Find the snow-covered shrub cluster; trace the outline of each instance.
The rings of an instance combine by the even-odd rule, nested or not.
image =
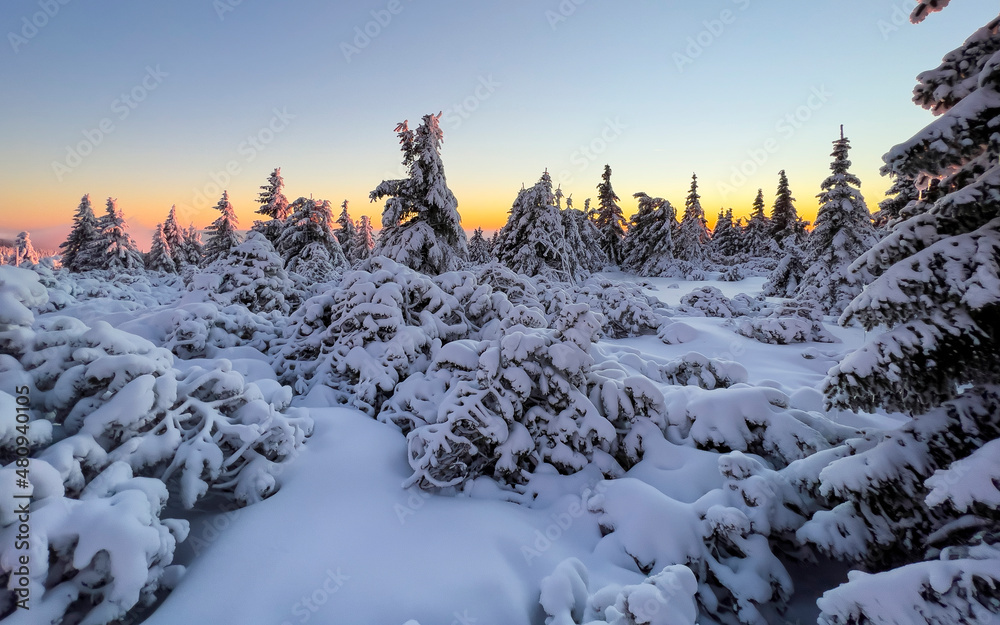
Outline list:
[[[667,310],[665,306],[657,300],[645,294],[640,286],[598,278],[590,278],[581,284],[567,286],[561,289],[553,285],[545,285],[541,293],[547,316],[551,318],[567,305],[572,303],[585,304],[590,310],[598,315],[603,335],[612,338],[620,338],[656,334],[663,323]]]
[[[791,408],[788,396],[776,389],[765,387],[753,387],[746,384],[734,384],[715,390],[707,390],[692,388],[668,392],[666,400],[670,415],[667,435],[673,441],[691,443],[702,449],[748,452],[766,460],[776,467],[783,467],[796,460],[804,458],[858,434],[856,430],[838,425],[818,413]]]
[[[288,314],[290,307],[290,300],[294,300],[290,279],[284,268],[282,259],[263,234],[251,230],[243,242],[233,248],[227,256],[212,263],[192,281],[192,288],[208,292],[211,298],[223,305],[239,304],[254,312],[265,312],[276,311]]]
[[[729,318],[740,315],[740,313],[730,300],[717,287],[705,286],[694,290],[681,298],[678,312],[687,316]]]
[[[587,508],[596,515],[603,535],[594,554],[630,573],[618,575],[622,579],[635,579],[636,574],[647,577],[639,583],[615,582],[590,591],[587,568],[576,559],[564,561],[542,584],[540,601],[550,623],[627,624],[639,623],[681,625],[700,623],[706,615],[721,622],[767,625],[775,621],[792,594],[792,579],[770,543],[794,532],[805,519],[796,511],[806,505],[797,489],[776,472],[750,456],[735,452],[719,456],[720,486],[692,502],[680,501],[637,479],[625,478],[603,483],[601,492],[588,499]],[[660,532],[649,532],[652,527],[670,528]]]
[[[593,461],[607,475],[617,475],[642,457],[644,436],[659,434],[667,422],[661,394],[647,378],[632,374],[612,361],[596,361],[591,346],[599,331],[596,316],[579,303],[565,307],[551,329],[516,325],[503,329],[497,338],[451,345],[442,351],[429,370],[404,381],[378,417],[397,425],[407,434],[413,482],[424,488],[458,487],[483,474],[509,485],[521,484],[541,461],[567,474],[580,470]]]
[[[292,457],[312,428],[309,418],[289,408],[290,388],[251,385],[224,360],[189,367],[175,362],[169,351],[98,320],[90,327],[75,317],[49,316],[36,319],[27,306],[41,307],[46,292],[33,272],[0,266],[0,300],[4,303],[0,326],[0,378],[32,398],[28,423],[15,422],[18,411],[6,409],[0,417],[0,456],[7,464],[0,469],[0,582],[0,614],[18,622],[59,621],[102,624],[124,617],[135,605],[153,603],[158,589],[173,586],[182,570],[172,564],[176,544],[187,536],[187,522],[159,518],[171,491],[189,508],[211,489],[246,505],[274,492],[276,467]],[[10,615],[15,606],[14,577],[23,548],[14,491],[31,496],[30,589],[33,607]],[[0,398],[5,407],[12,399],[6,392]]]
[[[763,343],[782,345],[807,342],[836,343],[836,337],[827,330],[823,324],[822,307],[810,302],[792,302],[776,306],[768,315],[744,318],[736,320],[736,333]]]
[[[182,359],[212,357],[220,349],[238,346],[249,346],[265,353],[269,344],[278,334],[271,318],[256,314],[237,304],[222,307],[212,302],[186,304],[146,317],[141,317],[130,325],[140,324],[155,320],[159,322],[151,324],[159,333],[155,341]]]

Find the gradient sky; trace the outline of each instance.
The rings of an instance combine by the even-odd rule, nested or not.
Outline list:
[[[663,196],[682,209],[692,172],[699,174],[703,205],[712,220],[723,205],[745,215],[759,186],[771,206],[779,169],[786,169],[801,214],[811,219],[840,123],[853,143],[854,170],[873,210],[889,183],[878,174],[882,153],[931,121],[931,115],[909,102],[914,79],[996,14],[995,1],[965,0],[916,27],[903,22],[912,0],[785,1],[739,0],[666,1],[610,0],[369,0],[350,2],[235,0],[114,1],[6,0],[0,30],[7,34],[0,61],[0,238],[27,229],[38,247],[53,248],[63,239],[81,195],[89,192],[99,212],[108,196],[116,197],[141,247],[148,247],[149,233],[175,203],[183,221],[203,228],[214,219],[220,186],[227,187],[243,227],[252,225],[258,188],[276,165],[282,167],[289,199],[303,195],[350,203],[353,218],[367,213],[378,224],[382,205],[368,203],[368,194],[382,179],[401,175],[394,125],[407,118],[414,128],[423,114],[444,111],[444,164],[466,228],[499,228],[522,182],[531,185],[546,167],[578,205],[593,195],[605,162],[614,168],[613,182],[627,216],[635,211],[634,192]],[[741,166],[752,175],[733,178]]]

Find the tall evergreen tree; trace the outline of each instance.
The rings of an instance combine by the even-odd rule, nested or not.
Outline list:
[[[175,204],[170,210],[167,217],[162,225],[163,238],[167,248],[170,251],[171,257],[177,269],[188,263],[187,255],[184,250],[184,232],[177,222],[176,209]]]
[[[595,219],[595,224],[600,234],[601,246],[611,263],[619,266],[622,261],[622,243],[625,236],[625,221],[622,210],[618,203],[620,199],[614,192],[611,182],[612,169],[606,164],[602,177],[602,182],[597,185],[598,195],[598,207]]]
[[[800,218],[794,205],[795,200],[792,196],[785,170],[780,170],[779,175],[779,182],[770,218],[771,224],[771,237],[782,250],[791,245],[799,247],[806,241],[808,223]]]
[[[354,248],[357,235],[357,229],[354,222],[351,218],[348,211],[348,200],[345,199],[341,206],[342,210],[336,222],[340,227],[334,232],[337,239],[346,258],[352,262],[357,259],[358,256]]]
[[[638,211],[630,218],[630,225],[623,246],[623,261],[622,266],[642,276],[655,276],[670,273],[676,264],[674,255],[673,232],[676,227],[676,211],[668,201],[662,198],[654,198],[643,192],[639,192],[632,196],[638,200]]]
[[[83,196],[73,220],[73,227],[66,241],[59,246],[63,250],[61,264],[67,269],[74,272],[84,271],[96,267],[93,255],[95,245],[100,236],[98,221],[93,211],[89,194]]]
[[[382,218],[383,229],[373,254],[383,255],[423,273],[436,274],[457,269],[468,257],[467,242],[457,208],[458,202],[448,187],[441,158],[442,134],[439,115],[424,115],[422,123],[414,133],[405,121],[396,127],[403,154],[403,165],[408,168],[409,178],[383,181],[370,195],[372,202],[387,198]]]
[[[500,231],[495,252],[500,262],[517,272],[530,276],[542,276],[559,281],[574,281],[582,276],[577,258],[573,250],[568,246],[562,224],[562,215],[556,205],[550,174],[545,170],[538,183],[527,189],[521,189],[510,210],[508,221]]]
[[[332,207],[329,201],[302,197],[290,205],[292,212],[286,221],[286,225],[278,242],[277,251],[284,261],[286,270],[293,271],[308,278],[323,282],[329,280],[333,275],[334,269],[344,267],[348,264],[345,256],[333,231]]]
[[[762,189],[759,189],[754,201],[750,217],[743,234],[742,247],[747,254],[753,257],[768,257],[777,258],[778,254],[777,245],[771,235],[771,223],[765,212],[765,203]]]
[[[208,264],[225,257],[237,246],[242,242],[242,238],[238,231],[238,220],[233,207],[229,199],[227,190],[223,194],[215,208],[219,211],[220,215],[209,228],[208,238],[204,247],[204,256],[203,263]]]
[[[283,222],[290,214],[289,202],[284,194],[284,182],[280,168],[275,168],[269,177],[267,184],[261,186],[258,198],[259,207],[256,212],[270,219]]]
[[[797,299],[815,302],[824,313],[840,313],[861,292],[863,285],[860,276],[849,272],[848,267],[859,257],[870,249],[877,241],[869,210],[859,189],[861,181],[849,171],[851,162],[848,158],[850,144],[841,127],[841,139],[834,141],[832,173],[821,185],[822,192],[818,196],[820,205],[814,230],[808,240],[804,262],[807,268],[798,288]]]
[[[703,265],[706,258],[707,247],[711,238],[698,192],[697,176],[693,174],[690,190],[685,203],[685,212],[681,221],[677,237],[674,241],[675,254],[677,258],[697,266]]]
[[[898,223],[889,235],[853,264],[852,270],[875,278],[844,312],[842,322],[856,321],[869,330],[885,327],[830,371],[825,386],[828,399],[837,409],[906,411],[914,417],[894,430],[872,435],[831,457],[840,459],[820,474],[819,490],[830,498],[829,511],[818,513],[798,534],[835,556],[855,562],[872,574],[854,576],[819,600],[822,623],[995,623],[1000,621],[1000,490],[1000,343],[1000,145],[994,135],[1000,100],[1000,17],[996,18],[948,55],[937,69],[919,74],[913,101],[939,115],[930,125],[885,155],[883,173],[914,177],[921,185],[938,178],[937,196],[927,208]],[[927,7],[947,5],[923,1],[913,18],[918,22]]]
[[[102,219],[102,243],[106,242],[103,268],[115,271],[133,271],[144,268],[142,256],[128,231],[128,227],[121,211],[117,207],[117,201],[108,197],[106,214]]]
[[[469,241],[469,260],[474,263],[479,264],[489,263],[492,259],[492,255],[489,241],[485,240],[483,228],[479,227],[475,229],[473,236]]]
[[[375,240],[373,228],[370,218],[366,215],[360,218],[356,234],[356,238],[354,246],[355,251],[358,260],[364,260],[370,257],[375,246]]]
[[[712,233],[711,242],[712,244],[711,248],[715,255],[719,257],[730,257],[739,253],[741,244],[739,226],[733,223],[733,210],[730,208],[724,211],[720,209],[715,228]]]
[[[146,268],[152,271],[171,273],[177,272],[178,268],[178,264],[174,261],[172,250],[165,236],[163,224],[158,224],[153,236],[151,247],[150,251],[146,260]]]

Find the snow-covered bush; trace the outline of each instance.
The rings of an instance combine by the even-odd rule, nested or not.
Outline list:
[[[35,318],[30,309],[44,305],[47,300],[47,293],[45,288],[39,281],[38,274],[28,269],[14,267],[7,265],[0,265],[0,332],[6,332],[15,327],[30,326]]]
[[[719,280],[725,282],[738,282],[744,280],[746,276],[741,266],[737,264],[738,265],[733,265],[721,273]]]
[[[697,338],[698,332],[688,324],[676,321],[665,321],[658,330],[657,335],[662,342],[669,345],[687,343]]]
[[[57,425],[54,443],[37,453],[60,472],[71,495],[84,489],[90,476],[115,461],[125,461],[141,476],[158,478],[178,486],[183,504],[189,507],[211,487],[229,493],[240,503],[248,503],[274,492],[273,467],[289,458],[311,429],[311,422],[292,411],[282,415],[292,395],[288,389],[265,398],[257,385],[249,384],[225,360],[178,369],[170,352],[136,336],[117,330],[100,321],[91,328],[70,317],[45,317],[29,330],[0,333],[0,352],[13,356],[31,379],[33,406],[52,415]],[[0,366],[14,366],[2,360]]]
[[[694,290],[681,298],[679,312],[688,316],[730,318],[739,314],[733,304],[718,288],[710,286],[704,286]]]
[[[202,302],[182,305],[155,316],[160,323],[156,326],[160,333],[157,342],[182,359],[214,357],[216,350],[243,345],[252,347],[266,353],[269,344],[276,336],[278,332],[270,318],[255,314],[238,304],[221,307],[211,302]],[[144,322],[145,318],[140,318],[138,322]]]
[[[510,485],[522,483],[539,462],[546,462],[565,474],[578,471],[594,460],[607,475],[621,473],[612,455],[628,466],[642,455],[641,437],[628,435],[629,426],[639,420],[652,420],[656,434],[666,424],[661,394],[646,380],[596,367],[589,348],[600,330],[595,316],[582,304],[566,306],[552,329],[533,329],[518,325],[505,329],[499,339],[469,344],[448,346],[426,375],[415,376],[403,383],[378,418],[395,424],[407,433],[411,467],[415,470],[411,482],[428,489],[458,486],[484,474]]]
[[[631,477],[607,482],[605,491],[589,499],[588,508],[597,515],[604,537],[597,547],[596,554],[625,569],[647,575],[654,571],[660,572],[648,582],[666,592],[667,599],[679,598],[683,606],[693,594],[701,612],[724,622],[735,621],[749,625],[768,625],[787,602],[792,592],[792,579],[772,550],[767,538],[794,528],[802,519],[785,505],[786,498],[794,502],[796,493],[776,475],[748,456],[734,453],[719,459],[724,484],[691,504],[678,501]],[[597,608],[611,604],[610,597],[602,598],[598,593]],[[632,611],[637,617],[642,606],[651,613],[652,606],[634,605]],[[654,527],[666,527],[670,531],[650,532]],[[654,597],[653,588],[644,591]],[[649,621],[612,621],[624,623]],[[618,604],[617,592],[612,600]]]
[[[0,617],[10,624],[69,623],[101,625],[122,619],[133,606],[154,603],[158,589],[172,587],[183,572],[183,567],[172,564],[176,545],[188,535],[187,521],[158,518],[168,496],[167,488],[157,479],[134,477],[129,466],[121,462],[108,465],[76,498],[66,498],[58,471],[42,460],[32,459],[28,470],[31,480],[30,497],[30,542],[25,550],[17,506],[23,499],[14,499],[17,471],[13,463],[0,470]],[[14,609],[20,596],[15,589],[21,589],[30,596],[29,609]],[[20,557],[28,557],[30,566],[21,566]]]
[[[737,322],[736,330],[739,334],[763,343],[782,345],[797,343],[812,342],[831,343],[836,342],[836,338],[826,330],[821,321],[817,321],[799,316],[770,316],[742,319]]]
[[[415,472],[410,481],[425,489],[459,487],[484,474],[510,487],[523,483],[539,463],[546,463],[562,473],[574,473],[594,462],[605,475],[620,475],[622,467],[634,465],[644,454],[646,436],[661,438],[667,420],[661,393],[647,377],[633,373],[601,353],[591,344],[599,335],[598,317],[582,304],[567,304],[550,328],[504,327],[497,338],[479,341],[458,341],[443,347],[426,373],[414,375],[400,384],[379,415],[380,420],[393,423],[407,434],[411,466]]]
[[[206,290],[210,297],[222,305],[240,304],[254,312],[278,311],[287,314],[292,293],[292,285],[283,265],[283,261],[263,234],[251,230],[244,241],[231,250],[227,256],[210,264],[192,284],[199,289]]]
[[[473,329],[462,303],[431,278],[383,257],[375,257],[362,263],[358,269],[346,273],[338,287],[308,300],[292,315],[283,335],[271,349],[279,377],[304,394],[319,382],[341,392],[343,400],[374,416],[384,400],[392,394],[398,383],[414,373],[426,370],[436,349],[445,342],[467,337]],[[488,314],[492,301],[488,289],[480,291],[482,313]]]
[[[550,319],[557,315],[566,305],[574,303],[586,304],[592,311],[599,314],[603,335],[612,338],[620,338],[656,334],[663,323],[666,307],[657,300],[644,294],[640,286],[628,283],[622,283],[600,278],[591,278],[582,284],[566,287],[563,291],[553,288],[544,288],[540,294],[546,307],[546,311]]]
[[[698,589],[697,579],[688,567],[680,565],[668,566],[638,584],[611,584],[589,594],[589,573],[585,565],[576,558],[571,558],[558,565],[552,574],[541,581],[540,603],[547,616],[546,625],[631,625],[639,623],[646,625],[695,625],[699,614],[695,595]]]
[[[748,386],[744,384],[735,384],[726,388],[707,390],[689,387],[680,392],[668,392],[666,399],[670,416],[667,434],[672,441],[681,442],[688,441],[700,448],[725,452],[734,451],[753,453],[780,468],[858,435],[856,430],[836,424],[817,413],[789,408],[789,397],[774,388]]]

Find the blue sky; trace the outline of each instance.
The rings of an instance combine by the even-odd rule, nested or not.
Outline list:
[[[937,66],[942,56],[996,14],[995,2],[961,1],[917,27],[902,22],[910,0],[850,0],[827,2],[576,0],[527,1],[385,0],[333,3],[315,1],[195,0],[85,3],[79,0],[7,0],[0,28],[7,36],[0,63],[5,88],[0,95],[1,236],[29,228],[42,246],[61,239],[81,195],[88,192],[99,207],[107,196],[117,197],[141,244],[174,203],[198,227],[211,222],[219,188],[227,187],[245,227],[251,225],[257,188],[274,166],[282,167],[289,194],[350,201],[353,217],[382,212],[366,196],[383,178],[400,174],[394,124],[443,110],[444,163],[467,228],[500,226],[521,183],[531,184],[546,167],[579,204],[593,193],[606,162],[627,215],[634,211],[633,192],[644,191],[682,206],[692,172],[699,174],[704,206],[712,217],[723,205],[745,215],[759,186],[771,203],[779,169],[786,169],[801,210],[809,218],[841,123],[852,141],[854,169],[873,208],[889,184],[877,174],[882,154],[932,119],[909,101],[916,73]]]

